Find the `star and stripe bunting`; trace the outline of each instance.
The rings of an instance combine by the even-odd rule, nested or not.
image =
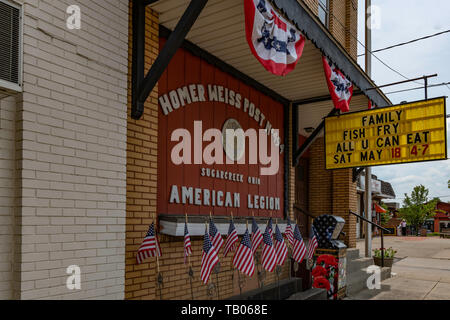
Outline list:
[[[230,223],[227,237],[224,250],[224,256],[226,257],[228,253],[234,251],[236,247],[236,245],[238,241],[238,235],[232,218],[230,222]]]
[[[154,223],[152,222],[146,235],[142,243],[138,249],[137,256],[136,255],[137,263],[141,264],[145,258],[158,256],[159,257],[162,255],[161,250],[157,236],[155,232]]]
[[[254,254],[258,248],[261,244],[263,240],[263,237],[261,232],[253,216],[252,221],[252,232],[251,236],[252,250]]]
[[[250,238],[249,233],[247,228],[245,233],[238,248],[237,249],[235,254],[233,258],[233,266],[240,271],[245,274],[249,276],[253,276],[255,269],[254,259],[252,249],[252,244]]]
[[[275,228],[274,241],[275,249],[277,257],[277,264],[279,265],[283,265],[286,259],[288,251],[285,241],[278,227],[278,225],[277,224]]]
[[[265,69],[276,75],[285,76],[294,69],[302,54],[306,38],[297,29],[294,25],[280,14],[275,11],[269,1],[265,0],[244,0],[245,25],[247,41],[252,52]]]
[[[315,249],[318,247],[317,234],[315,227],[312,224],[311,226],[310,237],[308,245],[307,254],[308,259],[312,259]]]
[[[186,264],[187,257],[192,254],[192,252],[190,236],[188,229],[187,222],[185,222],[184,235],[184,263]]]
[[[306,254],[306,248],[303,239],[301,235],[297,224],[295,224],[294,233],[294,244],[293,248],[292,257],[296,262],[301,263],[304,258]]]
[[[205,228],[204,242],[203,247],[203,253],[201,262],[201,266],[200,277],[204,284],[208,282],[211,272],[215,266],[219,261],[217,253],[211,241],[211,239],[207,232],[207,228]]]
[[[209,227],[209,233],[211,240],[212,243],[217,253],[219,252],[224,243],[222,237],[222,236],[216,227],[212,218],[210,218]]]
[[[274,269],[276,265],[277,260],[277,256],[274,248],[270,231],[268,224],[265,231],[263,235],[263,241],[262,260],[262,265],[264,269],[270,272],[272,272]]]
[[[349,112],[349,106],[353,93],[353,85],[351,81],[338,69],[336,65],[325,56],[322,57],[325,75],[326,80],[332,100],[334,104],[335,108],[340,110],[343,112]]]

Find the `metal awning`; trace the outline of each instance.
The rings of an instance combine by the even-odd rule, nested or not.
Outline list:
[[[186,39],[190,42],[285,98],[288,102],[329,95],[324,75],[321,58],[323,52],[330,58],[355,85],[355,90],[362,90],[366,96],[379,106],[390,105],[390,101],[378,90],[365,91],[367,88],[374,87],[374,84],[359,66],[337,42],[329,32],[312,15],[307,8],[295,0],[274,0],[273,4],[304,33],[307,38],[303,53],[294,71],[284,77],[274,75],[266,71],[252,54],[246,40],[245,29],[244,5],[242,0],[209,0],[187,34]],[[174,30],[191,1],[187,0],[159,0],[148,5],[159,14],[159,24],[170,30]]]

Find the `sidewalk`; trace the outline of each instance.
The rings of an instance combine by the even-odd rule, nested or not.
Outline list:
[[[360,292],[348,299],[375,300],[450,300],[450,239],[440,239],[436,237],[385,237],[385,247],[392,247],[398,251],[396,261],[393,266],[392,271],[393,277],[382,282],[382,288],[379,290],[371,290],[367,289]],[[373,248],[380,248],[380,239],[376,237],[373,241]],[[364,240],[357,242],[357,247],[364,253]]]

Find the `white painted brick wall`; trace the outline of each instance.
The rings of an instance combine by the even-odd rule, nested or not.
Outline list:
[[[41,0],[36,1],[24,1],[24,85],[23,102],[17,105],[18,113],[19,158],[16,163],[21,169],[22,194],[19,200],[22,232],[20,283],[19,294],[21,299],[124,299],[124,288],[126,172],[127,75],[128,67],[128,0],[79,0],[75,3],[81,7],[81,30],[66,29],[66,7],[76,2],[65,0]],[[72,264],[81,266],[81,290],[67,290],[66,285],[66,267]],[[10,199],[0,199],[0,219],[2,228],[11,222],[9,209],[3,209]],[[11,179],[9,171],[2,168],[14,165],[13,161],[7,166],[1,158],[0,181],[0,198],[5,183]],[[8,291],[8,277],[1,272],[0,285],[0,298],[4,289]],[[0,242],[0,255],[9,257],[8,247]],[[8,265],[0,264],[1,270],[9,271]],[[2,137],[0,146],[9,143]]]

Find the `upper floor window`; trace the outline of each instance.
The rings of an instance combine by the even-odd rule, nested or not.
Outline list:
[[[329,0],[318,0],[318,16],[321,22],[327,27],[328,27],[328,23],[329,17],[328,13],[329,11]]]

